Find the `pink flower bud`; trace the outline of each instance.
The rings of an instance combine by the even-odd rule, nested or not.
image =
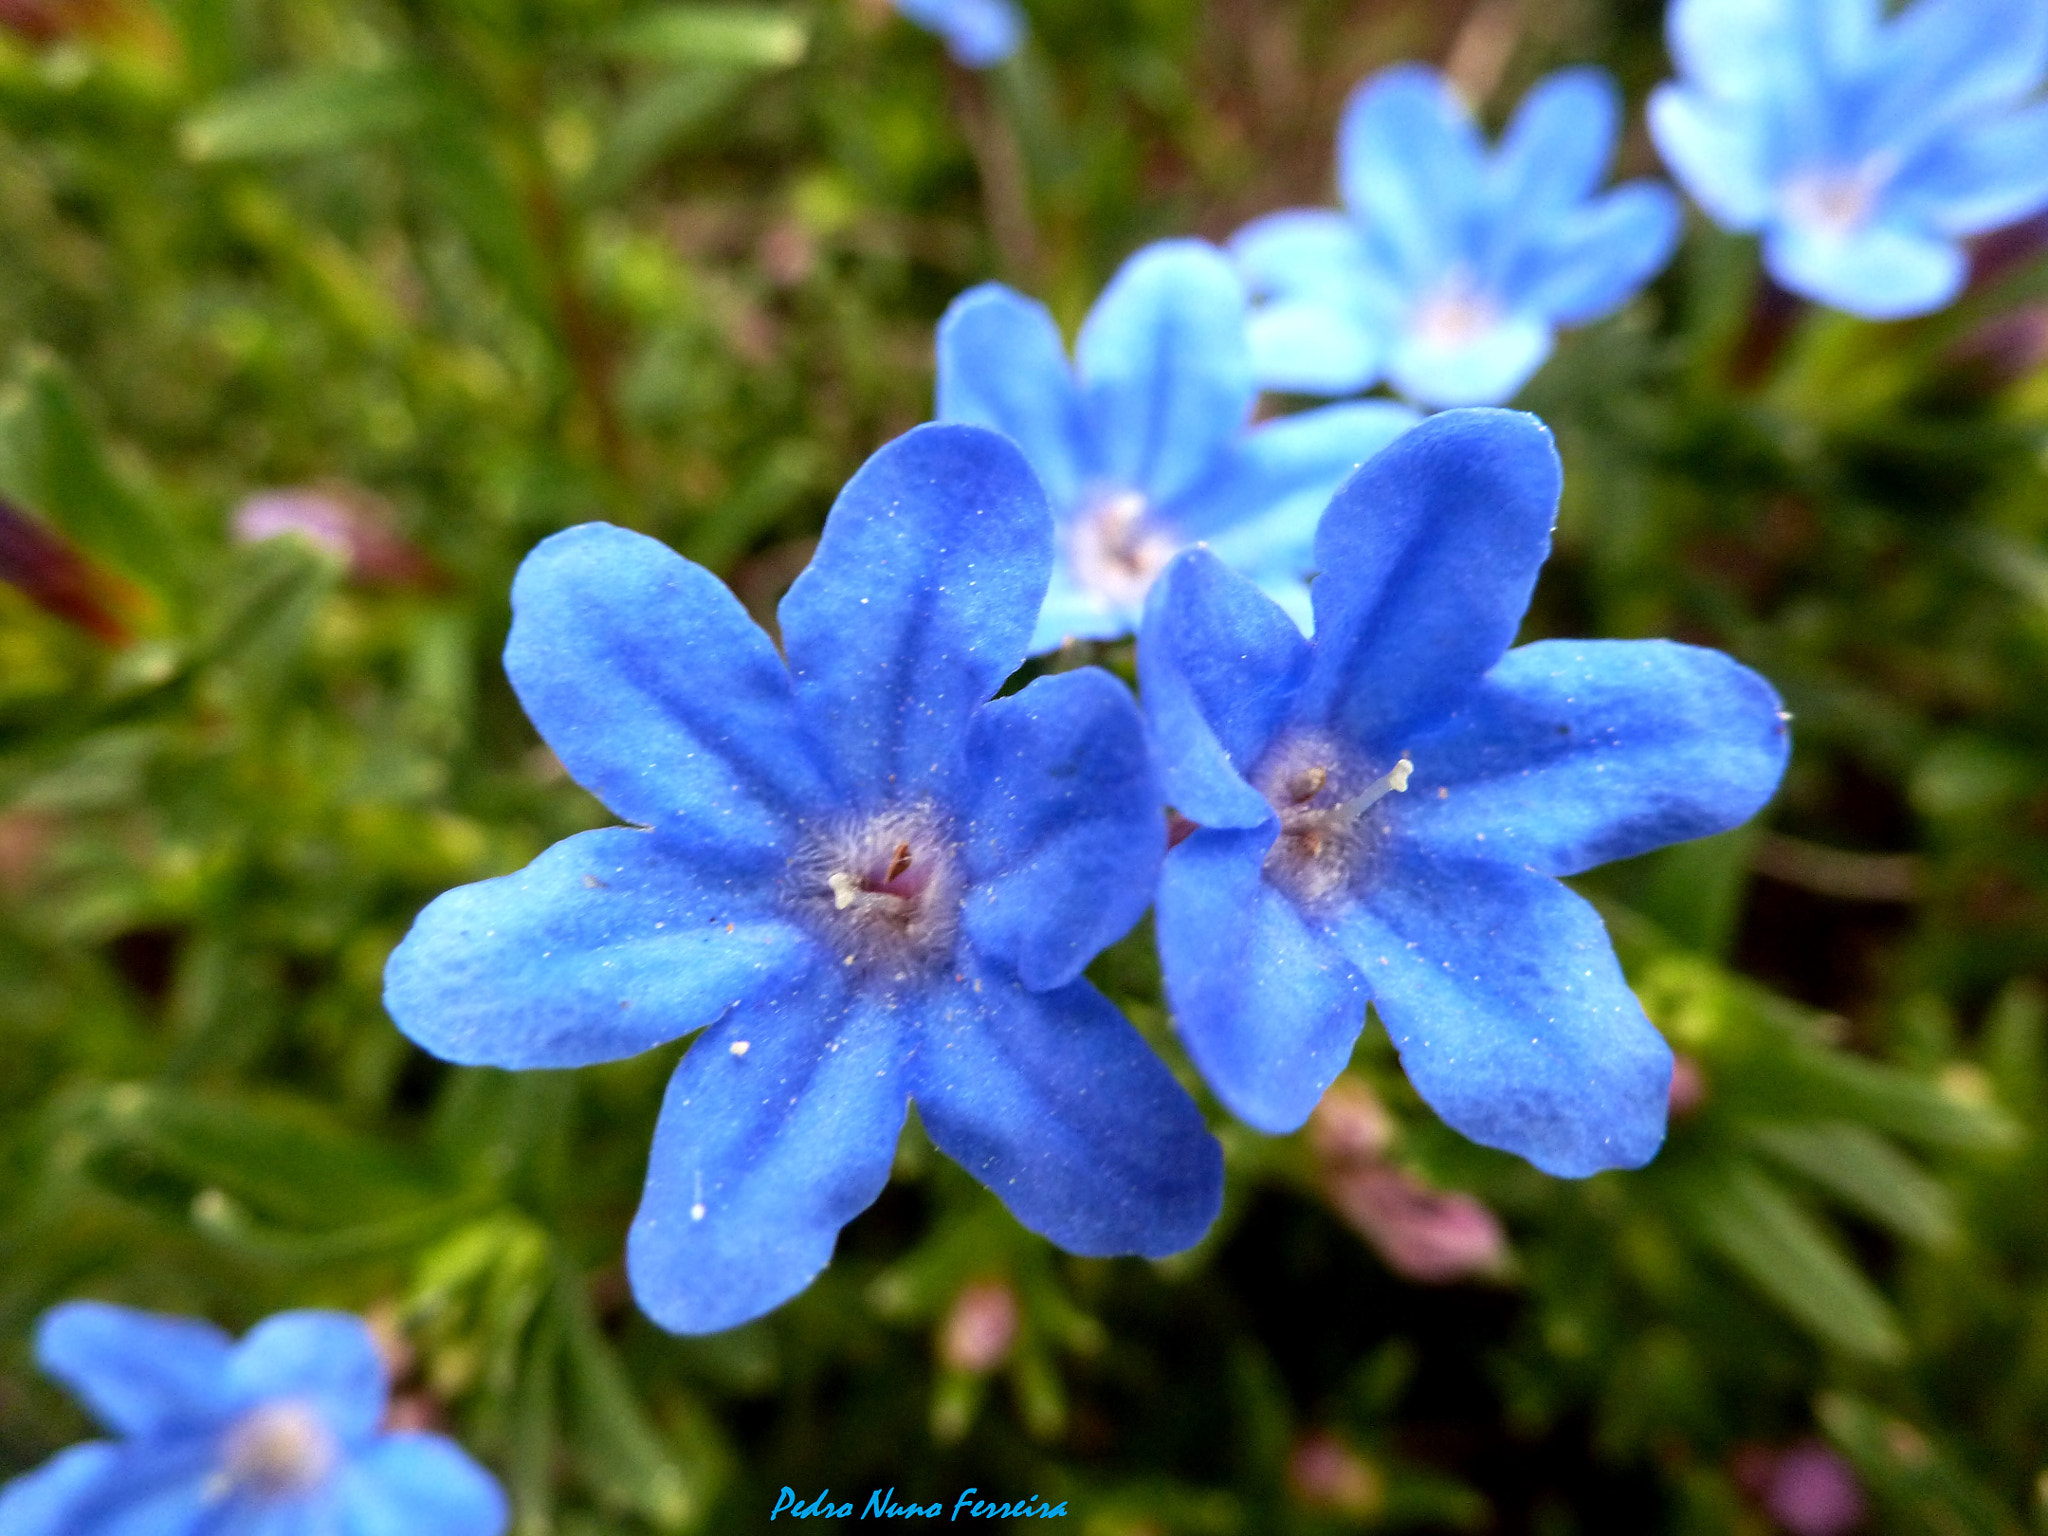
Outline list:
[[[1675,1054],[1669,1091],[1669,1113],[1674,1118],[1684,1118],[1699,1108],[1707,1096],[1708,1086],[1704,1071],[1695,1059],[1683,1054]]]
[[[281,489],[254,494],[237,506],[230,523],[235,542],[252,543],[287,535],[301,536],[342,562],[354,579],[376,586],[414,586],[432,584],[435,571],[424,555],[395,531],[388,507],[366,493],[346,486]]]
[[[1287,1483],[1296,1498],[1309,1507],[1364,1518],[1377,1512],[1384,1498],[1384,1481],[1378,1470],[1334,1434],[1318,1430],[1305,1435],[1296,1444],[1287,1463]]]
[[[1393,1138],[1395,1125],[1364,1080],[1345,1074],[1334,1081],[1312,1113],[1308,1126],[1309,1144],[1320,1160],[1330,1164],[1375,1161],[1385,1153]]]
[[[1325,1194],[1340,1216],[1369,1242],[1395,1272],[1417,1283],[1440,1284],[1499,1272],[1506,1255],[1506,1238],[1500,1223],[1487,1207],[1469,1195],[1434,1191],[1404,1170],[1381,1164],[1334,1169],[1325,1181]]]
[[[981,1375],[1003,1364],[1015,1342],[1021,1325],[1017,1295],[1007,1282],[997,1277],[973,1281],[958,1294],[940,1330],[939,1359],[949,1368]]]

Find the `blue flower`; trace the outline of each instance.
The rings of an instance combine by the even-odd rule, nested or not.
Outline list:
[[[1230,246],[1263,302],[1253,318],[1253,344],[1259,378],[1269,388],[1316,394],[1350,394],[1384,375],[1404,396],[1429,405],[1491,404],[1509,399],[1549,356],[1557,328],[1590,322],[1623,303],[1668,262],[1680,229],[1679,205],[1666,187],[1638,180],[1595,197],[1612,157],[1619,114],[1618,92],[1603,71],[1572,68],[1545,77],[1521,103],[1498,149],[1490,154],[1462,101],[1437,71],[1401,64],[1369,78],[1348,101],[1338,136],[1339,186],[1350,213],[1297,209],[1260,218],[1238,233]]]
[[[105,1426],[123,1438],[76,1445],[0,1490],[0,1532],[7,1536],[195,1536],[497,1536],[507,1528],[507,1505],[495,1481],[456,1444],[436,1434],[379,1432],[386,1406],[387,1376],[366,1325],[352,1315],[320,1311],[290,1311],[267,1318],[238,1343],[208,1323],[93,1302],[73,1302],[46,1312],[37,1331],[36,1352],[41,1368],[67,1385]]]
[[[1649,125],[1667,163],[1708,214],[1727,229],[1763,232],[1765,265],[1780,285],[1831,306],[1876,320],[1933,312],[1954,299],[1967,273],[1959,238],[1994,229],[2048,207],[2048,101],[2034,100],[2048,68],[2048,7],[2039,0],[1919,0],[1887,20],[1880,0],[1674,0],[1667,17],[1670,48],[1683,79],[1660,86],[1651,100]]]
[[[1136,703],[1107,672],[1079,668],[989,702],[1020,661],[1048,579],[1053,531],[1041,488],[1012,444],[978,428],[926,425],[878,451],[840,494],[813,560],[779,608],[785,660],[716,578],[645,537],[596,523],[541,543],[516,576],[506,668],[530,717],[574,777],[631,826],[588,832],[556,845],[521,872],[446,893],[425,910],[387,965],[386,1005],[406,1034],[448,1060],[518,1069],[568,1067],[624,1057],[703,1029],[671,1079],[627,1256],[635,1294],[654,1319],[681,1333],[721,1330],[760,1315],[802,1290],[829,1260],[839,1229],[881,1193],[910,1098],[932,1140],[997,1194],[1024,1225],[1076,1253],[1165,1255],[1197,1240],[1220,1204],[1221,1153],[1193,1103],[1118,1011],[1079,974],[1092,956],[1132,926],[1149,901],[1165,839],[1159,792]]]
[[[941,37],[955,61],[968,68],[987,69],[1011,57],[1022,44],[1026,29],[1024,17],[1013,0],[891,0],[898,12],[913,23]]]
[[[1305,625],[1310,620],[1306,586],[1315,522],[1341,480],[1417,419],[1412,411],[1382,401],[1342,405],[1250,426],[1257,390],[1245,335],[1247,299],[1241,280],[1219,250],[1186,239],[1147,246],[1124,265],[1087,316],[1070,370],[1059,329],[1045,308],[996,283],[965,292],[947,311],[938,333],[938,413],[942,419],[996,428],[1018,442],[1050,495],[1058,531],[1054,577],[1031,644],[1033,654],[1055,649],[1067,638],[1110,639],[1136,630],[1150,582],[1177,550],[1198,540],[1257,581]]]
[[[1226,1104],[1254,1127],[1278,1133],[1298,1127],[1346,1062],[1372,1000],[1421,1096],[1463,1134],[1567,1177],[1648,1161],[1662,1139],[1672,1056],[1625,984],[1599,917],[1556,877],[1741,823],[1773,793],[1789,750],[1785,718],[1768,683],[1717,652],[1656,641],[1539,642],[1508,651],[1548,548],[1561,477],[1549,434],[1532,416],[1463,409],[1429,419],[1381,454],[1337,494],[1318,532],[1312,643],[1250,584],[1201,550],[1180,555],[1155,586],[1139,643],[1139,672],[1172,803],[1200,826],[1167,856],[1157,900],[1158,943],[1168,995],[1189,1052]]]

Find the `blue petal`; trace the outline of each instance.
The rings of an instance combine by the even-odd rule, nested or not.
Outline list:
[[[1601,922],[1589,904],[1549,877],[1497,862],[1440,858],[1396,839],[1384,845],[1371,894],[1332,923],[1335,939],[1373,987],[1376,1007],[1416,1089],[1449,1125],[1475,1141],[1520,1155],[1547,1173],[1569,1178],[1647,1163],[1662,1143],[1672,1068],[1671,1053],[1626,985]]]
[[[1227,246],[1253,293],[1262,296],[1307,293],[1341,293],[1353,283],[1358,267],[1368,259],[1357,226],[1344,213],[1326,209],[1292,209],[1261,216],[1240,229]]]
[[[1345,107],[1338,136],[1339,182],[1344,201],[1364,225],[1375,249],[1390,257],[1393,269],[1415,285],[1429,282],[1467,255],[1468,224],[1483,195],[1484,146],[1461,100],[1434,69],[1408,63],[1382,70],[1356,89]]]
[[[1759,228],[1772,216],[1776,201],[1775,176],[1765,119],[1758,114],[1722,104],[1684,86],[1669,81],[1652,92],[1648,112],[1649,129],[1665,163],[1710,218],[1725,229],[1744,231]]]
[[[385,1004],[401,1031],[446,1061],[515,1069],[576,1066],[624,1058],[689,1033],[808,962],[807,941],[772,907],[782,859],[732,860],[720,865],[665,846],[655,834],[616,827],[577,835],[553,846],[521,872],[447,891],[424,910],[385,967]]]
[[[1666,15],[1668,45],[1674,61],[1689,80],[1720,100],[1749,102],[1787,93],[1819,94],[1827,66],[1846,64],[1867,42],[1875,18],[1873,0],[1673,0]]]
[[[1122,266],[1084,321],[1075,352],[1086,405],[1094,429],[1100,469],[1114,485],[1136,490],[1155,503],[1171,501],[1200,480],[1245,425],[1255,397],[1246,327],[1247,299],[1242,281],[1223,253],[1199,240],[1173,240],[1144,247]]]
[[[1376,400],[1333,405],[1267,421],[1246,434],[1228,460],[1206,486],[1169,509],[1175,531],[1203,541],[1232,567],[1254,574],[1276,571],[1299,577],[1312,568],[1314,529],[1339,484],[1421,418],[1412,409],[1386,401]]]
[[[354,1456],[339,1478],[340,1536],[502,1536],[510,1521],[505,1495],[491,1475],[454,1442],[436,1434],[400,1433],[383,1436]]]
[[[1771,276],[1787,289],[1867,319],[1898,319],[1929,313],[1944,307],[1960,292],[1967,274],[1967,260],[1954,241],[1895,223],[1877,223],[1843,236],[1787,222],[1774,226],[1765,237],[1764,259]]]
[[[1504,291],[1513,308],[1569,327],[1595,320],[1621,305],[1664,268],[1676,247],[1683,219],[1676,199],[1667,188],[1655,182],[1639,181],[1619,187],[1594,203],[1563,218],[1533,250]]]
[[[354,1314],[316,1310],[295,1310],[275,1314],[253,1327],[234,1350],[229,1365],[229,1386],[240,1403],[250,1405],[285,1397],[309,1404],[344,1443],[359,1443],[373,1434],[382,1420],[387,1398],[388,1374],[367,1325]]]
[[[1536,83],[1518,105],[1488,168],[1489,189],[1497,212],[1494,240],[1513,244],[1594,193],[1612,158],[1621,109],[1620,91],[1605,70],[1583,66],[1556,71]]]
[[[1791,739],[1778,696],[1763,678],[1719,652],[1662,641],[1546,641],[1511,650],[1475,694],[1440,727],[1410,744],[1415,770],[1411,791],[1390,808],[1401,832],[1449,855],[1489,857],[1561,876],[1739,825],[1767,803],[1783,773]]]
[[[943,1013],[928,1020],[913,1069],[912,1092],[932,1141],[997,1195],[1024,1226],[1076,1254],[1167,1256],[1198,1242],[1221,1208],[1222,1156],[1197,1107],[1120,1012],[1086,981],[1039,993],[1026,990],[995,966],[980,964],[946,994]]]
[[[1024,17],[1010,0],[893,0],[897,10],[907,18],[944,38],[954,60],[969,68],[983,69],[999,64],[1017,51],[1025,33]]]
[[[1070,640],[1111,640],[1129,634],[1134,626],[1126,607],[1098,589],[1078,583],[1063,560],[1055,564],[1053,576],[1030,642],[1030,654],[1039,655],[1054,651]]]
[[[1863,117],[1866,151],[1917,141],[1987,109],[2008,105],[2037,90],[2048,67],[2048,9],[2035,0],[1915,0],[1880,33],[1874,90]]]
[[[1475,335],[1446,344],[1419,327],[1410,328],[1398,340],[1386,369],[1389,382],[1406,397],[1426,405],[1442,407],[1497,404],[1510,400],[1549,357],[1555,340],[1549,324],[1532,314],[1508,313]]]
[[[1023,660],[1052,572],[1053,529],[1042,488],[1018,449],[1004,437],[978,427],[928,423],[878,449],[841,492],[828,518],[817,553],[780,604],[781,633],[804,713],[856,793],[896,800],[946,783],[964,748],[968,717]]]
[[[344,1513],[331,1481],[309,1494],[280,1500],[244,1494],[216,1507],[216,1518],[207,1528],[206,1536],[351,1536],[341,1523]]]
[[[1267,828],[1274,820],[1270,805],[1245,779],[1288,718],[1311,662],[1311,651],[1295,623],[1251,582],[1204,549],[1189,549],[1172,561],[1152,586],[1137,654],[1142,698],[1156,746],[1167,800],[1186,816],[1206,826]]]
[[[87,1442],[61,1451],[40,1467],[19,1476],[0,1487],[0,1532],[7,1536],[80,1536],[77,1518],[120,1473],[121,1456],[117,1446],[104,1442]]]
[[[1095,955],[1128,931],[1149,904],[1164,846],[1163,805],[1142,718],[1127,689],[1108,673],[1092,667],[1039,678],[1015,695],[994,701],[975,719],[967,776],[975,794],[968,811],[965,858],[971,890],[963,917],[968,935],[982,952],[1002,959],[1035,991],[1072,982]]]
[[[1247,336],[1255,379],[1262,388],[1289,393],[1331,396],[1351,395],[1370,386],[1379,375],[1386,347],[1381,330],[1361,321],[1353,306],[1318,298],[1274,301],[1258,306],[1249,317]]]
[[[887,1181],[908,1098],[901,1065],[923,993],[907,992],[900,1012],[891,1001],[853,996],[825,964],[772,999],[752,1003],[704,1033],[681,1062],[669,1086],[655,1133],[646,1188],[629,1235],[627,1263],[634,1294],[651,1318],[672,1332],[696,1334],[725,1330],[764,1314],[803,1290],[829,1261],[840,1229],[876,1199]]]
[[[1387,737],[1415,721],[1447,711],[1507,651],[1548,551],[1561,485],[1561,468],[1548,430],[1533,416],[1494,410],[1452,411],[1427,419],[1384,450],[1339,491],[1317,534],[1316,659],[1302,694],[1302,717],[1330,722],[1359,744],[1403,745]]]
[[[1265,880],[1261,866],[1274,837],[1271,827],[1242,831],[1197,830],[1170,853],[1161,878],[1156,919],[1162,974],[1179,1033],[1202,1076],[1236,1116],[1262,1131],[1281,1135],[1299,1127],[1347,1062],[1363,1024],[1370,993],[1358,971],[1291,901]]]
[[[985,283],[965,292],[948,307],[937,331],[937,415],[943,421],[982,426],[1004,433],[1020,447],[1045,488],[1056,517],[1067,511],[1089,474],[1087,428],[1058,327],[1045,307],[998,283]]]
[[[224,1332],[202,1320],[156,1314],[95,1301],[74,1301],[51,1308],[39,1321],[35,1342],[36,1360],[44,1372],[64,1384],[104,1426],[123,1435],[146,1436],[215,1424],[226,1406],[226,1376],[232,1343]]]
[[[1958,236],[1977,234],[2021,220],[2048,207],[2048,102],[1957,129],[1917,160],[1888,188],[1887,203],[1905,216],[1923,219],[1943,235]]]
[[[623,819],[664,829],[709,846],[779,847],[794,820],[824,802],[830,792],[796,718],[789,678],[771,642],[718,579],[652,539],[605,524],[586,524],[550,537],[527,556],[512,587],[514,617],[504,663],[529,717],[575,779]]]

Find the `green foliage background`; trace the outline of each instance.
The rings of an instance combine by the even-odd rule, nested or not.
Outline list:
[[[1494,120],[1544,68],[1594,59],[1641,95],[1664,71],[1657,6],[1643,1],[1032,0],[1027,54],[985,78],[951,69],[934,40],[863,0],[756,9],[625,0],[9,0],[0,6],[0,491],[114,572],[127,641],[110,644],[0,585],[0,1475],[27,1468],[90,1428],[26,1358],[34,1315],[80,1294],[247,1323],[287,1304],[357,1308],[404,1344],[404,1411],[456,1431],[508,1481],[522,1535],[757,1530],[778,1491],[1063,1499],[1085,1536],[1338,1531],[1766,1532],[1732,1471],[1743,1448],[1824,1436],[1859,1469],[1880,1531],[2005,1534],[2048,1524],[2048,310],[2048,264],[2015,239],[1949,314],[1887,327],[1797,308],[1760,286],[1751,247],[1696,223],[1673,270],[1624,314],[1571,338],[1521,401],[1556,426],[1568,475],[1564,525],[1527,634],[1668,635],[1725,647],[1774,679],[1796,717],[1793,771],[1759,826],[1588,877],[1644,1000],[1706,1087],[1650,1169],[1567,1185],[1459,1141],[1414,1100],[1374,1030],[1353,1067],[1394,1113],[1399,1165],[1500,1212],[1512,1252],[1495,1280],[1434,1289],[1400,1281],[1334,1213],[1310,1148],[1226,1127],[1231,1197],[1213,1237],[1170,1263],[1076,1261],[1047,1248],[909,1130],[895,1181],[812,1291],[762,1323],[703,1341],[666,1337],[633,1310],[619,1263],[661,1085],[679,1049],[572,1075],[452,1071],[417,1054],[380,1010],[381,963],[421,904],[605,818],[538,745],[497,668],[511,571],[546,532],[596,516],[648,531],[719,571],[765,617],[851,469],[930,409],[932,322],[960,288],[999,274],[1045,297],[1068,324],[1137,244],[1327,197],[1335,111],[1358,76],[1397,57],[1450,58]],[[254,489],[345,486],[410,554],[357,570],[299,540],[232,543],[228,513]],[[943,1365],[934,1336],[964,1286],[998,1278],[1022,1300],[1017,1347],[987,1376]],[[1103,958],[1096,975],[1177,1063],[1142,932]],[[1349,1483],[1317,1497],[1290,1460],[1317,1433],[1349,1447]]]

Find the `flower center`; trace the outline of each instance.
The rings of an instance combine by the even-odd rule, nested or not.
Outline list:
[[[1286,743],[1268,757],[1253,777],[1256,785],[1279,814],[1281,828],[1263,864],[1266,875],[1303,905],[1313,905],[1346,888],[1369,855],[1371,844],[1366,814],[1390,793],[1405,792],[1415,764],[1405,754],[1384,773],[1368,782],[1348,756],[1325,738],[1309,737]]]
[[[1410,314],[1410,329],[1417,339],[1433,349],[1451,351],[1467,346],[1498,325],[1501,317],[1497,304],[1477,287],[1469,273],[1459,269],[1426,293],[1417,302]]]
[[[261,1404],[238,1421],[226,1436],[216,1486],[222,1495],[240,1488],[261,1497],[284,1497],[304,1493],[324,1481],[333,1471],[339,1458],[339,1447],[331,1430],[311,1406],[294,1400]]]
[[[790,864],[784,895],[819,936],[852,968],[898,981],[949,956],[958,922],[962,882],[956,849],[935,806],[920,803],[816,830]]]
[[[1790,221],[1832,238],[1842,238],[1853,234],[1867,222],[1892,171],[1875,159],[1853,167],[1812,170],[1794,175],[1783,184],[1780,194],[1784,214]]]
[[[1134,611],[1141,607],[1149,586],[1180,547],[1146,519],[1148,504],[1143,495],[1130,490],[1104,494],[1085,504],[1068,533],[1067,563],[1076,583],[1116,610]]]

